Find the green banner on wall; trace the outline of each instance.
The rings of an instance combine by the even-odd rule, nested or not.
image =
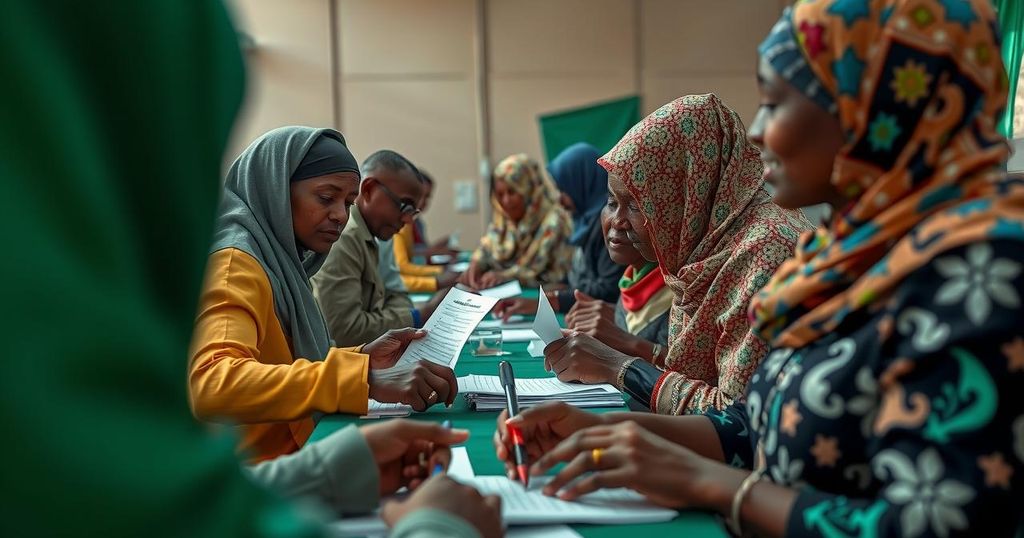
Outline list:
[[[545,155],[545,162],[548,162],[569,146],[578,142],[590,143],[603,152],[610,150],[627,131],[640,120],[640,97],[636,95],[545,115],[538,117],[541,134],[541,139]]]
[[[1024,54],[1024,0],[994,0],[997,12],[1003,39],[1002,53],[1009,81],[1008,108],[999,126],[1002,133],[1008,137],[1013,138],[1013,121],[1015,96],[1022,58]]]

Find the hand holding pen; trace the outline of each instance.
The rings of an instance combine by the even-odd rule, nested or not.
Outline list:
[[[511,437],[513,454],[517,476],[524,487],[528,487],[529,477],[527,451],[522,433],[517,427],[509,426],[508,431]],[[516,391],[514,374],[511,365],[508,361],[501,361],[499,365],[499,378],[506,396],[506,408],[509,415],[514,417],[519,414],[519,409]]]
[[[437,423],[414,420],[397,419],[381,423],[364,426],[359,429],[367,444],[370,452],[378,466],[380,474],[380,495],[390,495],[403,486],[416,489],[429,475],[429,471],[439,464],[442,469],[446,469],[451,459],[450,445],[465,443],[469,435],[469,430],[449,428]],[[351,435],[350,431],[342,430],[333,435]],[[330,450],[331,444],[323,444],[324,450]],[[331,437],[317,443],[330,443]]]

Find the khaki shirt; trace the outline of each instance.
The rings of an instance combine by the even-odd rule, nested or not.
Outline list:
[[[333,246],[323,266],[312,279],[315,295],[325,316],[330,334],[337,346],[354,346],[372,341],[390,329],[413,326],[412,303],[406,293],[388,290],[385,286],[378,269],[379,257],[377,243],[367,227],[356,205],[353,204],[348,222],[339,239]]]

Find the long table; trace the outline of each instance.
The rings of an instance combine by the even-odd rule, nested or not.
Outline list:
[[[409,418],[439,422],[449,418],[456,427],[467,429],[471,432],[466,448],[475,472],[479,475],[504,475],[503,465],[495,457],[492,442],[497,412],[478,412],[469,408],[463,397],[458,396],[454,405],[448,409],[439,404],[422,413],[415,413]],[[583,536],[592,538],[633,536],[683,536],[688,538],[729,536],[716,517],[708,513],[696,511],[683,511],[673,520],[666,523],[634,525],[572,525],[574,529]],[[529,357],[526,343],[504,343],[503,348],[508,354],[501,357],[474,357],[467,346],[462,350],[455,372],[459,377],[471,374],[497,375],[497,366],[500,359],[511,362],[517,377],[528,378],[550,377],[549,373],[544,370],[542,359]],[[348,415],[331,415],[323,418],[312,434],[310,442],[317,441],[350,424],[365,424],[367,420]],[[619,408],[594,410],[598,412],[626,410],[625,406]]]

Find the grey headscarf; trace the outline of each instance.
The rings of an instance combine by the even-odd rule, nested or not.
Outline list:
[[[328,255],[306,250],[297,244],[292,223],[289,183],[292,175],[320,135],[334,137],[344,145],[343,135],[331,129],[290,126],[272,130],[255,140],[233,163],[225,181],[216,224],[212,253],[227,248],[237,248],[255,257],[266,272],[271,284],[277,317],[290,338],[293,356],[322,361],[328,353],[331,343],[325,320],[313,295],[309,280],[321,267]]]

